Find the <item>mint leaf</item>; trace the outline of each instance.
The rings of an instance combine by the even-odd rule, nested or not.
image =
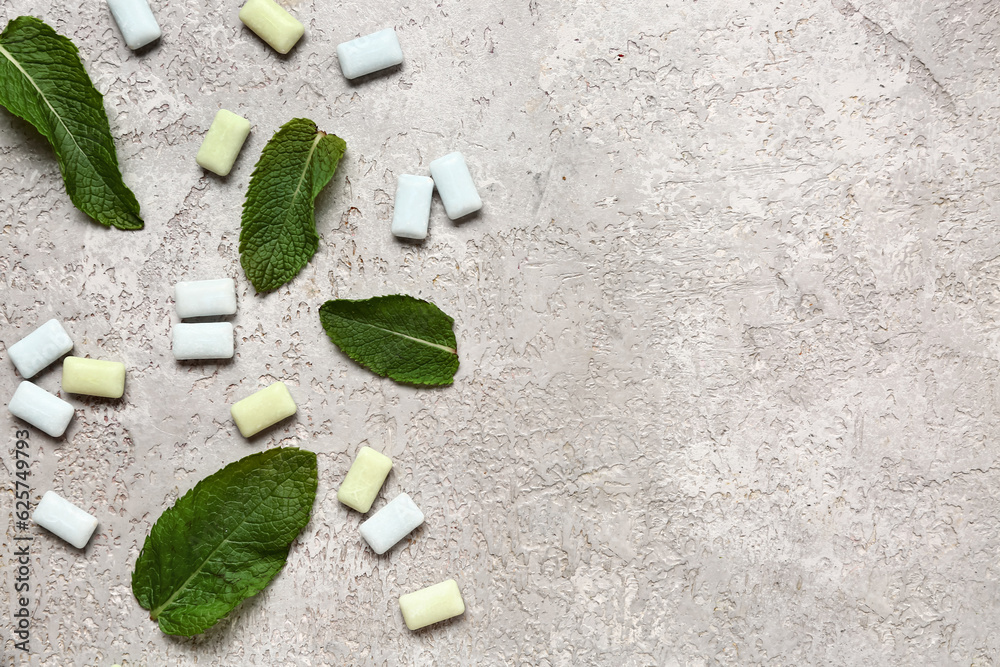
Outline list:
[[[456,339],[452,328],[454,320],[432,303],[404,295],[390,295],[361,300],[328,300],[320,309],[321,323],[331,340],[352,359],[379,375],[404,383],[419,385],[450,385],[459,365]]]
[[[291,280],[309,261],[317,250],[319,238],[315,230],[314,199],[331,179],[346,148],[346,143],[338,137],[319,131],[314,121],[296,118],[283,125],[265,147],[252,175],[243,209],[239,249],[244,271],[258,292],[274,290]]]
[[[101,224],[127,230],[142,229],[139,205],[134,195],[123,182],[101,94],[95,89],[80,60],[76,46],[37,18],[22,16],[11,21],[0,36],[0,105],[32,124],[53,146],[69,197],[76,207]]]
[[[316,454],[295,448],[275,448],[245,457],[201,481],[161,515],[153,527],[138,558],[132,577],[133,594],[164,633],[189,636],[205,631],[229,613],[240,601],[261,591],[284,566],[291,543],[308,522],[317,487]]]

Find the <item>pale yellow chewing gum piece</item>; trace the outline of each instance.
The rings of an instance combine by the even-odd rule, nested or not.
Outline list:
[[[304,34],[304,25],[288,12],[272,0],[248,0],[240,10],[239,17],[243,23],[280,54],[287,54]]]
[[[339,501],[343,504],[362,513],[368,512],[384,482],[392,466],[392,462],[390,458],[366,446],[360,449],[352,465],[339,488],[337,496]]]
[[[82,394],[115,399],[123,396],[125,381],[125,365],[120,362],[107,361],[87,358],[68,356],[63,361],[62,390],[68,393]]]
[[[279,381],[239,401],[231,406],[231,416],[244,437],[250,437],[263,430],[296,413],[297,407],[286,385]]]
[[[205,138],[202,143],[196,156],[196,161],[198,165],[223,177],[229,174],[250,132],[251,126],[248,120],[236,114],[225,109],[220,109],[216,114]]]
[[[455,580],[451,579],[399,597],[399,604],[406,626],[411,630],[417,630],[432,624],[463,614],[465,610],[465,605],[461,593]]]

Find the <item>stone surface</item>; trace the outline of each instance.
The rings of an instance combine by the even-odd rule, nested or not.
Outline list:
[[[0,340],[13,340],[53,316],[64,320],[80,355],[123,360],[129,368],[129,388],[120,402],[73,397],[78,412],[62,443],[31,431],[33,501],[50,487],[89,501],[101,527],[82,554],[39,530],[33,543],[31,656],[15,655],[8,620],[0,628],[4,665],[616,665],[990,665],[999,657],[1000,467],[997,463],[1000,282],[999,7],[989,0],[768,0],[753,3],[561,1],[295,4],[307,37],[281,58],[242,25],[229,1],[152,2],[164,37],[145,52],[125,47],[104,4],[7,0],[0,21],[31,12],[72,38],[105,100],[125,177],[142,205],[147,229],[127,234],[94,225],[70,205],[49,147],[29,125],[0,110]],[[320,485],[313,517],[274,583],[209,633],[193,640],[164,637],[130,595],[130,571],[150,525],[179,494],[237,457],[279,444],[309,447],[319,454]],[[320,251],[297,278],[274,293],[258,297],[239,268],[237,245],[242,197],[260,149],[283,122],[301,115],[347,140],[347,155],[317,206]],[[318,324],[323,301],[399,292],[430,299],[455,318],[461,365],[452,388],[422,391],[373,376],[336,351]],[[385,557],[376,557],[356,538],[360,516],[336,502],[336,488],[361,444],[371,444],[396,462],[374,510],[399,493],[418,489],[428,524]],[[428,161],[457,149],[466,156],[485,204],[479,216],[455,226],[434,199],[432,235],[420,246],[394,240],[388,229],[397,174],[425,172]],[[170,354],[171,285],[216,274],[238,278],[237,356],[229,363],[176,363]],[[288,383],[299,401],[299,414],[250,442],[240,437],[227,412],[230,403],[277,379]],[[338,71],[335,44],[392,25],[407,56],[401,68],[349,83]],[[224,107],[248,118],[255,127],[229,178],[206,175],[193,160],[215,110]],[[398,595],[453,577],[468,605],[464,617],[415,634],[405,630]],[[3,518],[0,608],[12,609],[14,524]],[[10,480],[16,424],[5,413],[3,471]],[[18,381],[1,348],[0,389],[9,396]],[[59,390],[57,366],[34,378],[41,387]]]

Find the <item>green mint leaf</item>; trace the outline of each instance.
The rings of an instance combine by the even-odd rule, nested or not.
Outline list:
[[[316,454],[295,448],[277,448],[250,455],[229,465],[198,483],[160,516],[146,539],[132,575],[133,594],[165,634],[190,636],[205,631],[229,613],[241,600],[259,593],[284,566],[291,543],[308,523],[318,484]]]
[[[314,199],[331,179],[346,148],[346,143],[338,137],[319,131],[312,120],[296,118],[290,121],[279,129],[265,147],[252,175],[243,209],[239,249],[244,271],[258,292],[271,291],[290,281],[309,261],[317,250],[319,237],[316,232],[314,214]]]
[[[321,323],[331,340],[352,359],[379,375],[404,383],[419,385],[450,385],[459,365],[456,339],[452,328],[454,320],[432,303],[404,295],[390,295],[361,300],[328,300],[320,309]]]
[[[103,106],[103,98],[93,85],[80,60],[76,46],[36,17],[22,16],[11,21],[0,36],[0,105],[33,125],[53,146],[69,197],[76,207],[101,224],[127,230],[141,229],[143,225],[137,200],[122,180],[108,119]]]

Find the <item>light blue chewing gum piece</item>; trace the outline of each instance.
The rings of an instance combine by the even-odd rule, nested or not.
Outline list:
[[[344,76],[349,79],[353,79],[399,64],[403,63],[403,54],[397,37],[392,27],[342,43],[337,46],[338,59]]]
[[[15,416],[25,421],[53,437],[62,437],[74,413],[74,409],[72,405],[32,383],[27,381],[22,381],[15,392],[8,405],[9,411]]]
[[[235,314],[237,310],[237,302],[234,279],[229,278],[180,282],[175,285],[175,307],[178,317],[182,319],[211,316],[222,316]]]
[[[35,523],[48,530],[77,548],[82,549],[87,545],[98,524],[97,518],[62,497],[53,491],[47,491],[38,504],[32,515],[32,519]]]
[[[51,319],[17,342],[9,346],[8,355],[16,368],[23,378],[29,379],[67,353],[73,349],[73,342],[59,321],[55,319]]]
[[[430,163],[431,174],[449,219],[455,220],[470,214],[482,208],[482,201],[477,192],[476,187],[463,155],[459,152],[453,152]]]
[[[360,532],[363,538],[376,554],[382,555],[424,522],[424,515],[407,493],[401,493],[367,520],[360,525]]]
[[[397,237],[420,240],[425,239],[427,235],[431,203],[434,186],[434,182],[430,177],[403,174],[398,177],[391,230],[392,234]]]
[[[234,356],[234,329],[232,324],[228,322],[218,322],[216,323],[178,323],[173,325],[172,336],[172,350],[176,360],[196,360],[229,359]]]
[[[161,31],[146,0],[107,0],[107,3],[128,47],[133,50],[139,49],[153,42],[161,37]]]

